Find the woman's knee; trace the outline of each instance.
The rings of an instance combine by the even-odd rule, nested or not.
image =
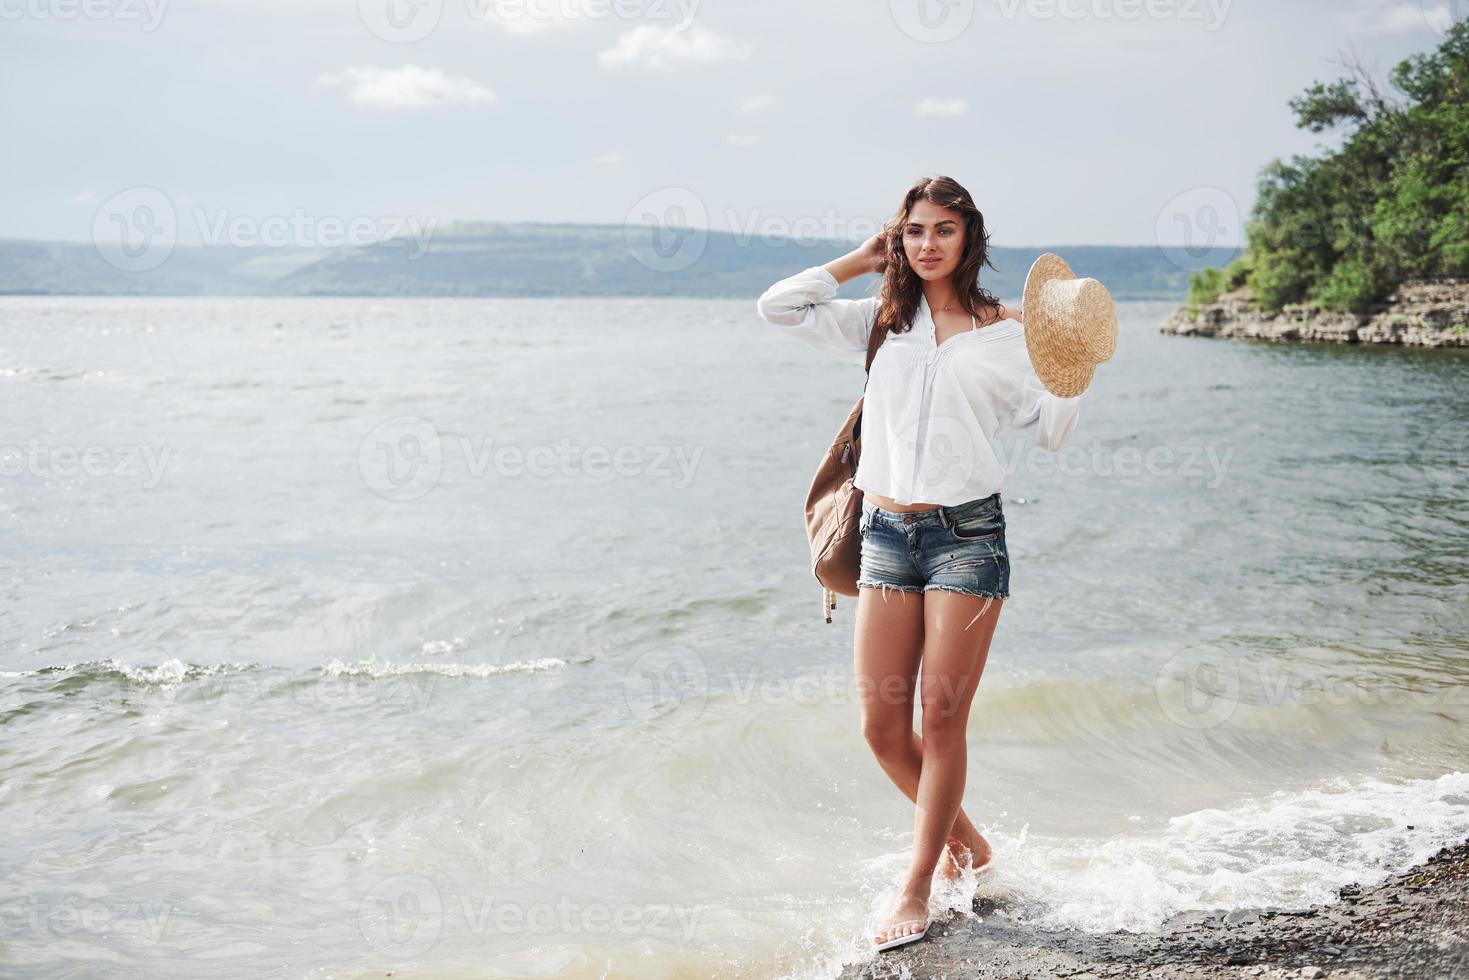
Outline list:
[[[968,710],[951,699],[936,698],[924,701],[921,725],[923,738],[926,744],[963,740],[967,735]]]
[[[911,713],[894,710],[878,710],[868,709],[863,712],[862,721],[862,733],[866,742],[875,753],[883,754],[905,748],[912,738],[913,730]]]

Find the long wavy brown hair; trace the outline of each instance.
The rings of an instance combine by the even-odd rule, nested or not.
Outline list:
[[[884,227],[886,239],[886,258],[867,364],[869,368],[878,348],[889,333],[903,333],[911,329],[922,295],[922,279],[909,264],[903,243],[904,231],[915,203],[925,199],[934,204],[961,213],[964,231],[963,251],[952,278],[959,304],[968,313],[982,320],[990,319],[988,311],[998,313],[1003,304],[979,283],[980,267],[987,264],[998,271],[989,260],[989,237],[982,214],[965,188],[952,178],[940,175],[920,178],[905,193],[902,204]]]

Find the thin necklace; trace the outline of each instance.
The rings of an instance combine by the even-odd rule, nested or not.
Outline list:
[[[952,303],[944,307],[940,308],[941,312],[947,311],[954,308],[956,304]],[[987,324],[984,326],[988,326],[991,324]]]

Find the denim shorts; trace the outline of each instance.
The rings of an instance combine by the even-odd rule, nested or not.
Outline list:
[[[1005,538],[1005,523],[999,491],[987,497],[952,506],[906,513],[883,510],[864,498],[861,525],[861,560],[857,586],[917,592],[937,589],[1002,600],[1009,597],[1009,561]]]

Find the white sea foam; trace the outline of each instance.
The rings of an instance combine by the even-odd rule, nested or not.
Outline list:
[[[1174,913],[1190,910],[1268,907],[1299,908],[1334,900],[1338,889],[1347,883],[1376,884],[1469,836],[1469,772],[1452,772],[1436,778],[1392,783],[1372,778],[1335,780],[1316,790],[1281,792],[1221,809],[1204,809],[1173,817],[1162,831],[1095,841],[1030,838],[993,839],[1009,884],[1041,901],[1045,910],[1031,918],[1039,924],[1101,932],[1116,929],[1151,931]]]
[[[417,662],[397,663],[372,660],[365,660],[348,663],[335,658],[321,667],[322,672],[330,676],[357,676],[386,677],[425,673],[456,677],[486,677],[500,674],[551,670],[566,666],[568,662],[560,658],[544,657],[530,660],[499,663],[437,663]]]
[[[469,645],[465,637],[455,637],[451,640],[435,640],[425,641],[421,647],[421,653],[428,655],[440,655],[464,649]]]
[[[154,665],[129,664],[112,658],[49,666],[30,670],[0,672],[2,677],[23,677],[62,673],[90,673],[95,674],[120,673],[131,681],[143,684],[167,686],[202,677],[257,670],[260,665],[247,663],[227,663],[208,665],[188,664],[177,658],[170,658]]]

